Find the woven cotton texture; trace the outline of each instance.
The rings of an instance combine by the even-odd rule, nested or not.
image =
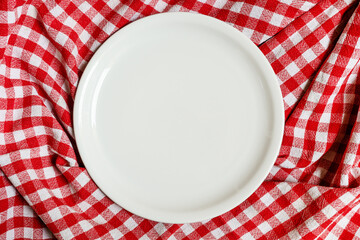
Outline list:
[[[1,0],[0,6],[0,239],[48,239],[52,238],[65,239],[200,239],[343,239],[360,238],[360,115],[359,111],[360,97],[360,8],[357,0],[261,1],[190,0],[180,1],[137,0],[131,1],[76,1]],[[79,156],[74,138],[72,115],[75,94],[82,72],[98,47],[116,31],[128,23],[149,15],[170,11],[193,12],[208,15],[229,23],[257,44],[271,64],[277,76],[284,100],[286,121],[283,141],[278,158],[266,180],[248,199],[232,210],[216,218],[199,223],[187,224],[166,224],[150,221],[127,212],[104,195],[90,178]]]

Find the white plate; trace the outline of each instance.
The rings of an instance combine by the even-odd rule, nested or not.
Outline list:
[[[210,17],[187,13],[159,14],[136,21],[123,28],[112,36],[101,46],[89,63],[81,78],[76,96],[74,110],[74,125],[77,144],[85,166],[93,179],[102,191],[116,203],[133,213],[152,220],[170,223],[180,223],[200,221],[217,216],[237,206],[256,190],[268,174],[277,156],[282,138],[284,118],[282,97],[276,77],[269,63],[257,47],[239,31],[225,23]]]

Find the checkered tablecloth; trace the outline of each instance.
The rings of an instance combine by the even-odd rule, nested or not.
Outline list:
[[[343,239],[360,238],[360,109],[360,8],[358,0],[257,0],[253,1],[197,0],[176,1],[164,0],[105,1],[61,0],[0,0],[0,239],[47,239],[51,238],[68,239],[120,239],[169,239],[279,239]],[[269,61],[278,77],[284,100],[286,120],[283,142],[278,158],[266,180],[248,199],[232,210],[216,218],[199,223],[187,224],[164,224],[143,219],[128,212],[115,204],[101,192],[90,178],[78,154],[72,124],[72,113],[75,93],[81,74],[95,51],[110,35],[130,22],[149,15],[168,11],[190,11],[215,17],[232,25],[256,43]]]

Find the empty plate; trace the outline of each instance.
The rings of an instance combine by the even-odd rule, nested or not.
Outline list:
[[[235,207],[247,198],[258,188],[269,172],[277,156],[282,139],[284,119],[282,96],[276,77],[269,63],[259,49],[239,31],[226,23],[207,16],[188,13],[165,13],[143,18],[128,25],[111,36],[97,51],[87,66],[81,78],[76,95],[74,110],[74,126],[77,145],[84,164],[92,178],[101,190],[116,203],[130,212],[152,220],[170,223],[195,222],[215,217]]]

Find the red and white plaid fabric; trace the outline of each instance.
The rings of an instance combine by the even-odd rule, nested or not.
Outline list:
[[[68,239],[120,239],[200,239],[301,239],[341,239],[360,238],[360,70],[360,8],[358,0],[259,0],[255,1],[197,0],[136,0],[132,1],[78,0],[73,1],[35,0],[0,0],[0,239],[47,239],[51,238]],[[176,225],[159,223],[143,219],[128,212],[115,204],[101,192],[90,178],[78,155],[72,125],[72,114],[75,92],[82,72],[95,51],[110,35],[130,22],[149,15],[169,11],[189,11],[212,16],[229,23],[250,38],[266,56],[278,77],[284,100],[286,117],[284,137],[280,153],[275,164],[266,180],[251,197],[234,209],[216,218],[199,223]]]

